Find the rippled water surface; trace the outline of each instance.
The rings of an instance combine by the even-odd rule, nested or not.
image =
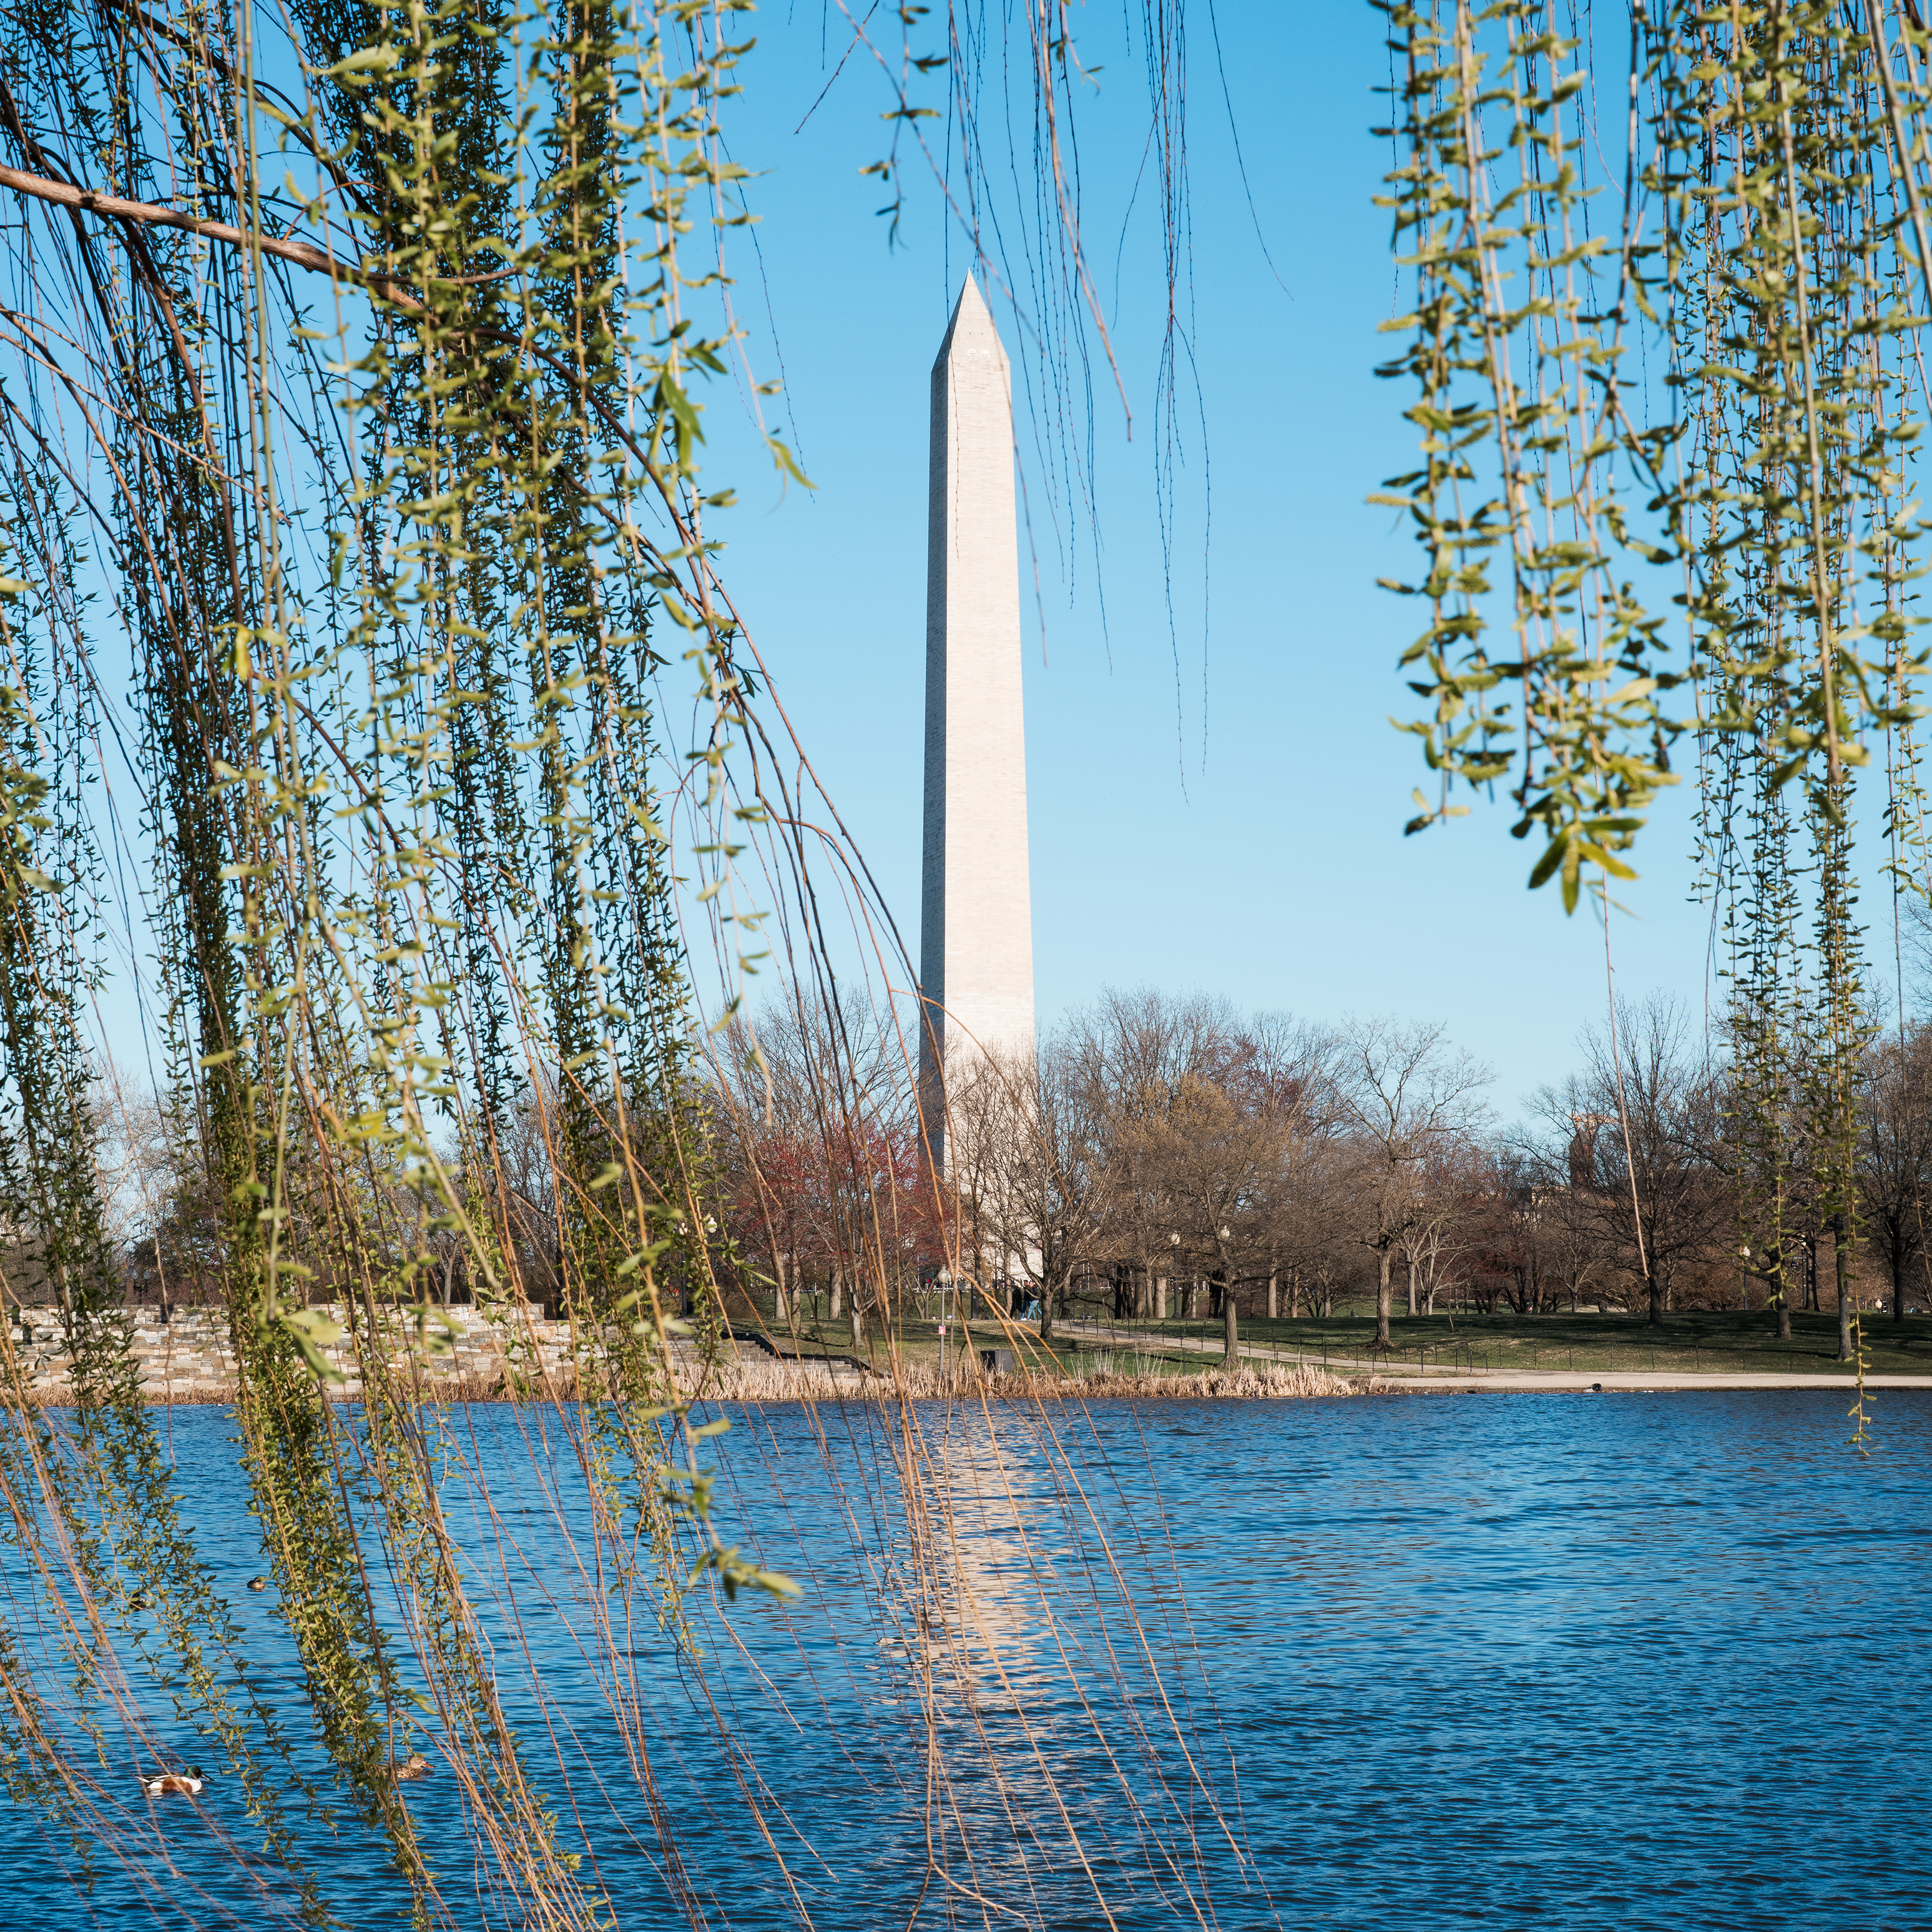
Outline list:
[[[704,1674],[649,1626],[592,1640],[590,1582],[575,1574],[540,1477],[556,1482],[566,1522],[574,1492],[507,1410],[478,1410],[462,1454],[482,1472],[498,1516],[487,1532],[478,1483],[454,1465],[445,1502],[476,1565],[506,1706],[530,1743],[530,1769],[626,1928],[704,1922],[856,1932],[906,1925],[1336,1927],[1932,1927],[1922,1820],[1930,1769],[1932,1394],[1887,1391],[1870,1457],[1849,1450],[1841,1394],[1801,1391],[1590,1397],[1526,1396],[1108,1406],[1054,1417],[1060,1451],[1024,1418],[989,1436],[975,1416],[922,1409],[938,1558],[921,1570],[880,1418],[770,1409],[726,1438],[730,1528],[808,1585],[796,1613],[742,1603],[704,1628]],[[24,1808],[0,1808],[0,1889],[13,1924],[48,1928],[274,1916],[276,1887],[216,1844],[251,1842],[231,1780],[211,1776],[203,1807],[128,1805],[121,1856],[101,1856],[91,1894],[76,1892],[73,1851]],[[292,1660],[245,1579],[260,1569],[220,1413],[176,1411],[171,1426],[203,1554],[256,1646],[252,1667],[312,1768]],[[504,1924],[465,1848],[454,1779],[431,1774],[409,1796],[458,1924]],[[306,1846],[336,1916],[355,1926],[396,1924],[397,1896],[376,1846],[350,1828]],[[679,1863],[666,1862],[612,1709],[612,1650],[634,1688]],[[140,1693],[154,1732],[191,1762],[214,1757],[173,1716],[164,1686]],[[110,1726],[106,1782],[123,1792],[142,1749]],[[22,1640],[42,1642],[17,1566],[9,1577]],[[701,1721],[712,1690],[728,1748]]]

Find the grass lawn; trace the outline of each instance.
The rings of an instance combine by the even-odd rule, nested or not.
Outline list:
[[[1648,1328],[1640,1318],[1593,1315],[1401,1316],[1391,1322],[1396,1353],[1388,1359],[1391,1370],[1418,1365],[1554,1371],[1848,1372],[1837,1360],[1837,1314],[1792,1313],[1791,1341],[1778,1340],[1774,1314],[1762,1311],[1746,1314],[1696,1312],[1670,1316],[1661,1330]],[[1374,1333],[1372,1316],[1350,1315],[1291,1320],[1244,1319],[1241,1342],[1312,1356],[1370,1359]],[[1866,1313],[1861,1318],[1868,1372],[1932,1376],[1932,1316],[1910,1317],[1901,1325],[1886,1315]],[[1113,1324],[1124,1346],[1161,1336],[1192,1336],[1219,1342],[1222,1328],[1218,1320]]]

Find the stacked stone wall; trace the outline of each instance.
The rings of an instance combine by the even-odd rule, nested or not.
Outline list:
[[[975,1356],[942,1376],[935,1365],[900,1364],[898,1372],[848,1357],[799,1358],[748,1340],[724,1342],[709,1360],[693,1343],[672,1343],[673,1366],[684,1399],[752,1402],[857,1400],[1186,1396],[1318,1396],[1353,1394],[1354,1385],[1310,1367],[1271,1366],[1234,1375],[1046,1376],[985,1371]],[[446,1400],[502,1399],[513,1388],[535,1397],[574,1396],[583,1370],[596,1388],[602,1338],[524,1307],[489,1318],[472,1307],[433,1311],[426,1324],[398,1319],[391,1335],[392,1360],[422,1383],[425,1396]],[[154,1308],[130,1311],[134,1352],[145,1399],[158,1404],[225,1404],[235,1400],[237,1370],[224,1310],[176,1308],[165,1322]],[[60,1328],[46,1310],[10,1310],[10,1350],[29,1403],[56,1408],[71,1402],[70,1364]],[[337,1400],[356,1401],[362,1392],[351,1351],[334,1342],[322,1350],[344,1378],[326,1386]],[[13,1400],[11,1372],[0,1378],[0,1406]],[[314,1311],[341,1325],[346,1311],[337,1305]]]
[[[414,1318],[397,1322],[391,1336],[391,1360],[434,1384],[460,1385],[465,1393],[483,1393],[502,1383],[512,1364],[528,1378],[574,1370],[580,1353],[568,1322],[544,1320],[534,1307],[526,1305],[502,1311],[494,1320],[472,1306],[434,1310],[420,1327]],[[165,1319],[157,1308],[129,1310],[133,1352],[145,1398],[158,1403],[220,1402],[234,1399],[238,1372],[226,1310],[194,1306],[171,1309]],[[9,1336],[30,1401],[58,1406],[71,1398],[70,1360],[59,1322],[51,1310],[17,1308],[9,1311]],[[329,1392],[351,1400],[362,1392],[354,1356],[346,1340],[324,1346],[322,1353],[344,1376]],[[340,1328],[346,1325],[347,1311],[338,1304],[311,1311]]]

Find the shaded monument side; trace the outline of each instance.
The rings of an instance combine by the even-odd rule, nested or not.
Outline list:
[[[921,1012],[920,1097],[927,1142],[935,1167],[944,1162],[944,1096],[939,1066],[945,1043],[945,850],[946,755],[946,595],[948,578],[948,386],[945,362],[953,332],[950,324],[930,379],[928,578],[920,964]]]

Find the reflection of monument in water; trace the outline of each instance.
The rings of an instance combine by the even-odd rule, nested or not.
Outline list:
[[[1030,1048],[1034,1024],[1013,444],[1010,369],[992,318],[974,280],[967,280],[932,374],[925,787],[920,976],[923,1010],[922,1083],[932,1145],[942,1147],[943,1078],[967,1068],[976,1053]]]
[[[1012,1454],[986,1420],[968,1412],[922,1442],[923,1454],[906,1468],[916,1476],[922,1496],[903,1558],[914,1585],[914,1619],[902,1653],[934,1690],[980,1712],[1017,1712],[1029,1693],[1046,1697],[1058,1682],[1052,1664],[1062,1649],[1052,1641],[1058,1618],[1048,1595],[1058,1571],[1058,1529],[1038,1492],[1039,1468],[1028,1456]]]

